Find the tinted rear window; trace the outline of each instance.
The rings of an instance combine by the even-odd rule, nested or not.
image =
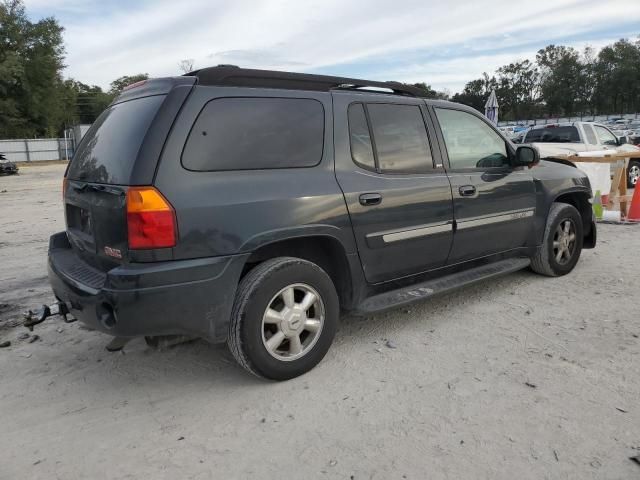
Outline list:
[[[420,173],[433,168],[433,163],[429,146],[429,142],[426,129],[420,108],[414,105],[376,104],[368,104],[368,108],[380,170],[384,172],[411,173]]]
[[[360,165],[371,170],[375,170],[376,166],[373,152],[373,148],[368,125],[363,104],[352,104],[348,110],[348,114],[350,141],[352,157],[355,162]]]
[[[577,128],[573,126],[565,126],[563,127],[556,127],[533,129],[528,132],[527,133],[523,143],[530,143],[534,142],[543,143],[580,143],[580,137]]]
[[[322,158],[324,131],[324,109],[320,102],[310,99],[274,98],[221,98],[209,102],[203,109],[195,123],[186,143],[182,158],[184,168],[199,171],[240,170],[303,167],[310,167],[318,164]]]
[[[98,118],[83,138],[69,168],[68,177],[72,179],[83,180],[89,182],[115,184],[128,184],[140,147],[152,121],[165,97],[164,95],[159,95],[132,100],[114,105],[106,109]]]

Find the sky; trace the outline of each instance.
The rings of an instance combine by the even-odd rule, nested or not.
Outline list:
[[[535,58],[536,51],[551,43],[573,46],[581,50],[587,45],[598,49],[621,38],[637,39],[640,34],[640,0],[546,0],[524,1],[502,0],[298,0],[128,0],[25,0],[28,16],[34,21],[46,16],[55,16],[65,28],[66,65],[65,75],[87,84],[96,84],[106,89],[111,81],[121,76],[142,73],[158,76],[178,75],[180,59],[194,59],[195,69],[224,63],[249,68],[260,68],[409,82],[425,82],[438,90],[461,91],[465,83],[512,61]]]

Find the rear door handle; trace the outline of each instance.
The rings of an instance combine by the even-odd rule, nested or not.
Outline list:
[[[382,195],[378,193],[366,193],[359,196],[359,201],[361,205],[366,206],[372,206],[380,204],[382,200]]]
[[[463,186],[459,186],[459,192],[461,196],[466,196],[464,197],[473,196],[476,194],[476,187],[472,185],[467,185]]]

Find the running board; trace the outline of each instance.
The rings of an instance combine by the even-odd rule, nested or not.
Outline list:
[[[493,277],[514,272],[527,267],[530,263],[530,258],[514,258],[499,261],[442,277],[370,297],[363,302],[355,309],[357,314],[368,314],[405,305],[456,289],[473,283]]]

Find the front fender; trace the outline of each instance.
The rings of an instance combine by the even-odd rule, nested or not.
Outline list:
[[[592,214],[589,200],[592,196],[591,187],[587,176],[577,168],[559,163],[541,161],[540,165],[534,169],[533,174],[536,193],[536,208],[539,213],[536,217],[536,244],[541,245],[547,218],[552,204],[560,199],[576,205],[582,216],[585,235],[589,235],[591,231]]]

